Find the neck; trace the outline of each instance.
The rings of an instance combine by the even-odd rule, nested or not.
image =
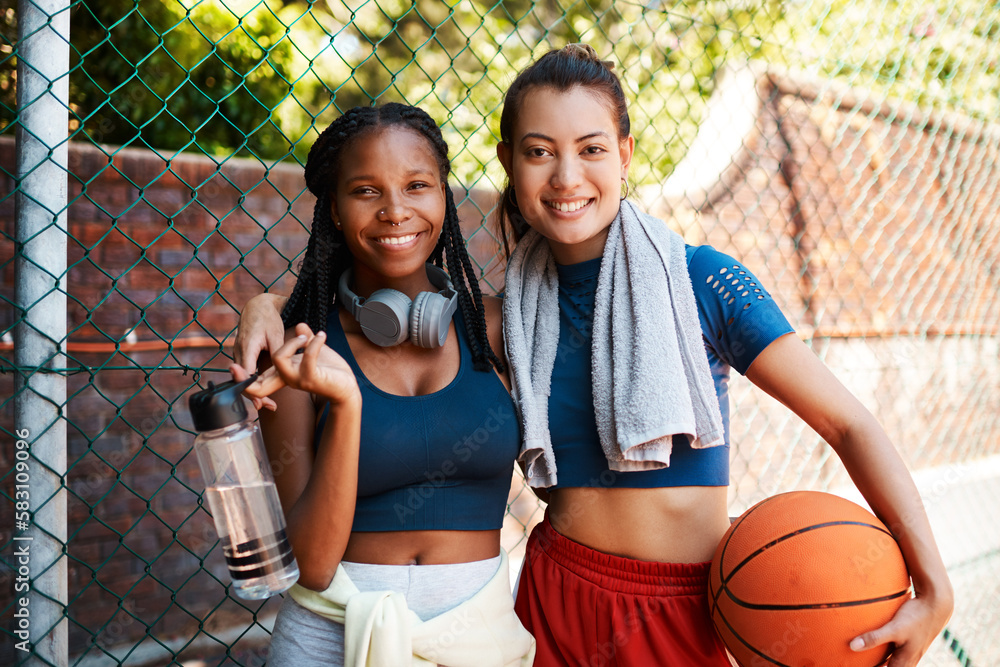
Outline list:
[[[597,258],[602,256],[610,227],[606,227],[595,236],[580,242],[569,244],[560,243],[547,239],[552,254],[557,264],[562,265],[571,265]]]
[[[424,265],[416,272],[400,276],[391,276],[377,275],[363,267],[355,266],[351,286],[353,291],[362,298],[369,298],[371,294],[380,289],[393,289],[403,293],[412,300],[421,292],[426,291],[436,292],[440,290],[430,280]]]

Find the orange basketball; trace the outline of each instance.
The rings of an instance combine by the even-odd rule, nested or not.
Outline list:
[[[886,662],[889,645],[858,652],[850,651],[849,642],[856,636],[884,625],[910,596],[910,581],[899,547],[883,523],[863,507],[832,494],[798,490],[773,496],[748,509],[729,529],[718,546],[712,562],[709,585],[710,609],[717,631],[741,667],[785,666],[790,667],[874,667]]]

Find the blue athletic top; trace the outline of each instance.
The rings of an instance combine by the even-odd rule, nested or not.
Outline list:
[[[492,530],[501,528],[511,483],[514,462],[520,447],[520,427],[510,395],[495,372],[475,372],[460,309],[453,318],[462,356],[457,376],[444,388],[431,394],[411,397],[389,394],[374,386],[364,375],[351,352],[336,309],[327,320],[327,344],[348,361],[357,379],[362,397],[361,432],[357,497],[353,528],[356,532],[423,530]],[[326,406],[316,429],[316,442],[329,412]]]
[[[732,258],[708,246],[687,246],[687,260],[710,367],[722,413],[726,445],[699,449],[691,448],[685,436],[674,436],[669,467],[637,472],[611,472],[599,441],[593,405],[591,353],[592,328],[595,294],[601,258],[559,267],[560,340],[554,367],[549,402],[549,422],[559,481],[553,488],[596,487],[650,488],[679,486],[727,486],[729,482],[729,412],[728,387],[730,366],[743,375],[759,353],[777,338],[794,330],[754,275]]]

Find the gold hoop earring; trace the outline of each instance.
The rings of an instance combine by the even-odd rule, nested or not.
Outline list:
[[[519,210],[518,203],[516,199],[516,192],[512,186],[509,191],[509,197],[512,204],[515,209]]]
[[[624,190],[620,197],[621,200],[625,200],[628,196],[630,191],[629,189],[629,185],[626,179],[622,177],[622,185],[624,186]]]

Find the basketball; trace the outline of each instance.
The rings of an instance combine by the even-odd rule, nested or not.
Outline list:
[[[886,526],[865,508],[835,495],[811,491],[796,491],[773,496],[748,509],[730,527],[719,544],[711,564],[709,595],[711,615],[720,636],[741,667],[875,667],[885,662],[892,647],[885,645],[858,652],[850,651],[849,642],[856,636],[883,626],[910,596],[910,581],[901,552]]]

